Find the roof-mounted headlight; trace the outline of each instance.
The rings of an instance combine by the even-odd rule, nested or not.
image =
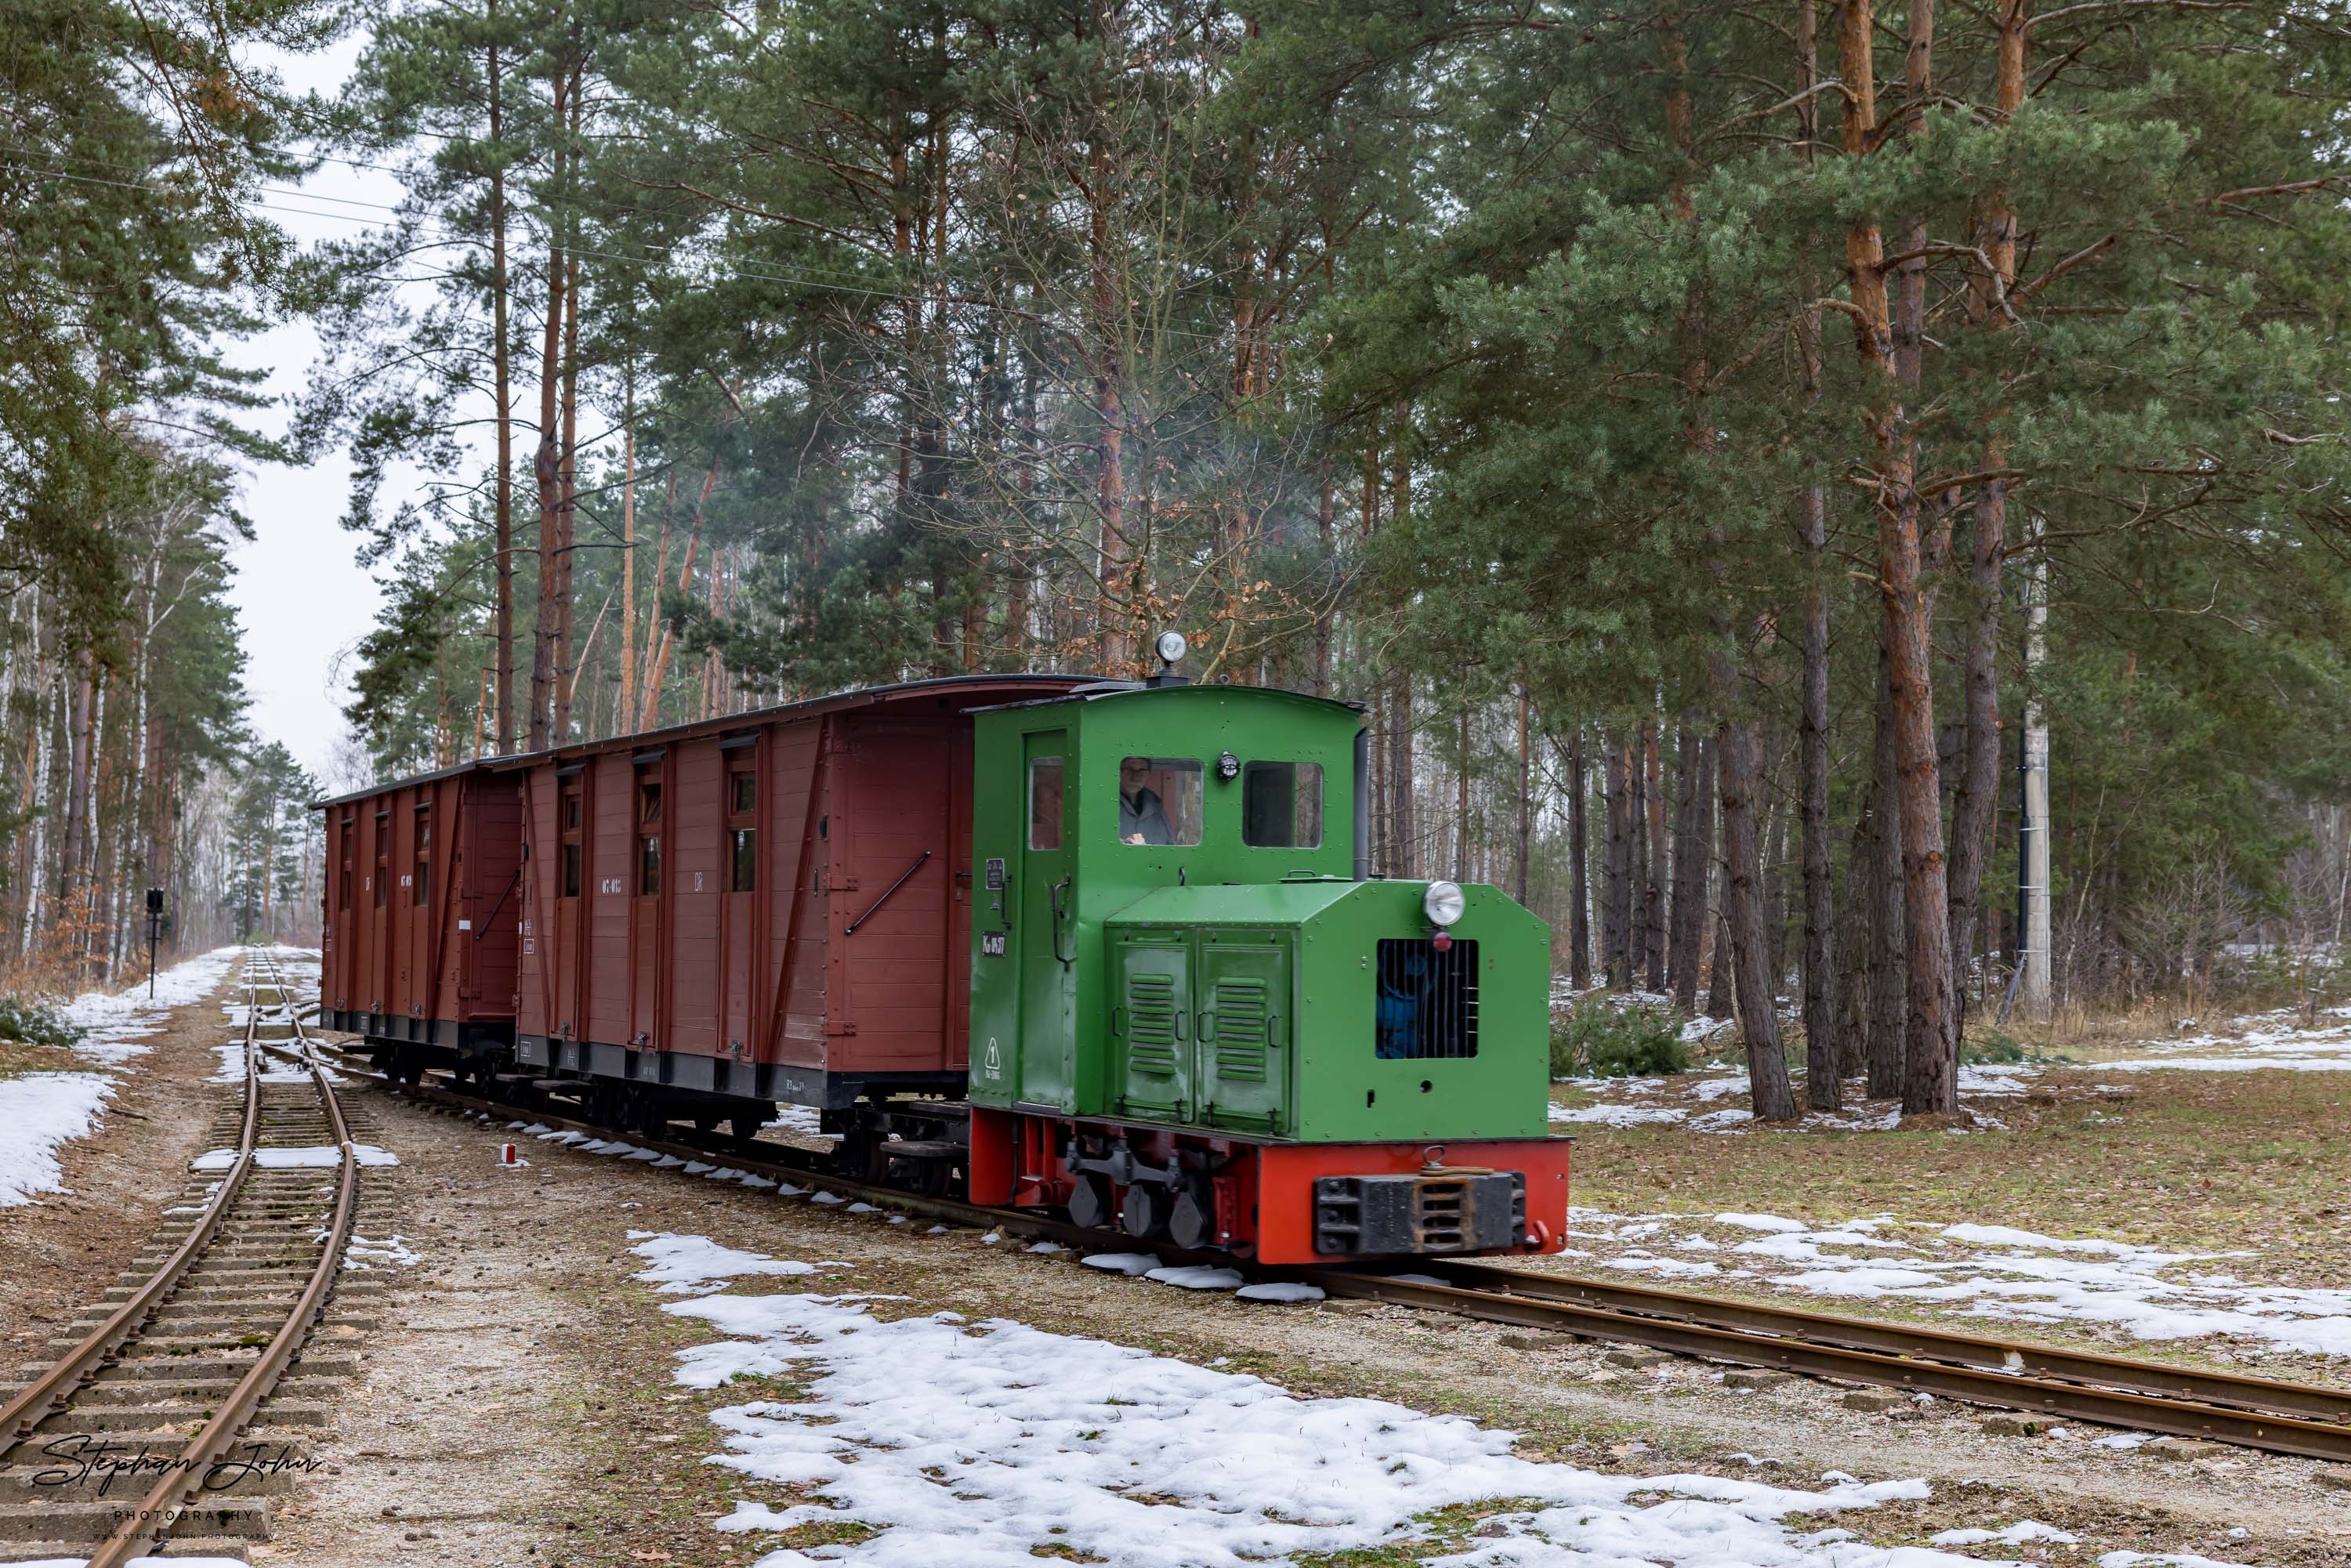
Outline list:
[[[1182,632],[1171,629],[1159,632],[1155,643],[1156,653],[1164,664],[1171,665],[1180,663],[1188,653],[1188,642]]]
[[[1424,895],[1424,911],[1430,922],[1440,928],[1448,927],[1460,920],[1466,909],[1466,897],[1460,886],[1449,881],[1437,881],[1428,884]]]

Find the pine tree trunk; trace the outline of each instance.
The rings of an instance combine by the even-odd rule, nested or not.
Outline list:
[[[1648,839],[1647,784],[1643,727],[1628,730],[1625,754],[1627,790],[1626,811],[1625,938],[1626,960],[1623,984],[1629,987],[1636,983],[1646,967],[1648,956],[1648,931],[1646,918],[1649,852]]]
[[[1782,1050],[1762,929],[1757,821],[1761,774],[1761,747],[1757,725],[1751,720],[1724,724],[1719,734],[1719,793],[1726,871],[1724,921],[1729,938],[1734,998],[1748,1060],[1754,1113],[1761,1121],[1778,1122],[1794,1119],[1796,1109]]]
[[[1698,814],[1702,806],[1711,819],[1711,783],[1699,779],[1702,745],[1691,716],[1686,715],[1677,727],[1675,772],[1675,827],[1672,857],[1668,986],[1678,1008],[1695,1012],[1700,971],[1699,956],[1705,935],[1705,900],[1708,855],[1698,845]]]
[[[1932,686],[1932,612],[1929,589],[1921,569],[1925,549],[1916,481],[1919,447],[1904,402],[1898,402],[1884,430],[1889,483],[1880,505],[1880,573],[1886,600],[1897,751],[1896,786],[1903,830],[1903,868],[1908,973],[1903,1107],[1905,1113],[1948,1113],[1957,1111],[1956,974]],[[1909,401],[1920,394],[1924,342],[1924,258],[1904,263],[1895,377]],[[1910,102],[1931,102],[1935,0],[1910,0],[1907,82]],[[1927,241],[1924,214],[1915,219],[1906,249],[1916,253]],[[1911,133],[1918,134],[1924,121],[1913,120]]]
[[[1963,656],[1966,738],[1953,811],[1950,881],[1950,924],[1956,971],[1964,977],[1982,926],[1982,882],[1997,810],[2002,737],[1999,702],[1997,653],[2001,622],[2001,576],[2007,548],[2007,481],[1991,478],[1977,489],[1971,522],[1970,617]],[[1980,202],[1978,244],[1992,263],[1992,275],[1972,279],[1969,317],[1979,330],[2003,331],[2008,321],[2003,303],[2016,274],[2016,218],[2002,190],[1993,187]],[[2024,102],[2028,9],[2025,0],[2003,0],[1999,8],[1995,107],[2002,123],[2011,120]],[[2006,444],[1996,432],[1985,437],[1980,468],[1994,474],[2007,465]],[[1954,1033],[1964,1030],[1966,987],[1961,984],[1953,1003]]]
[[[1571,902],[1569,924],[1569,963],[1572,987],[1579,991],[1588,988],[1590,981],[1590,891],[1588,880],[1587,792],[1583,735],[1581,726],[1568,747]]]
[[[634,713],[636,640],[635,517],[636,472],[634,434],[633,357],[630,359],[625,371],[624,469],[622,497],[622,604],[621,643],[614,705],[615,731],[630,722]]]
[[[579,262],[576,255],[567,256],[560,458],[560,507],[558,517],[556,679],[552,731],[556,745],[568,744],[571,738],[572,692],[577,678],[579,659],[574,634],[573,570],[577,506],[576,449],[579,361],[578,351]],[[575,95],[574,136],[578,131],[577,99]]]
[[[1805,486],[1799,496],[1799,530],[1810,579],[1804,599],[1800,693],[1800,805],[1803,862],[1802,1024],[1806,1038],[1807,1103],[1812,1110],[1833,1111],[1842,1107],[1844,1030],[1838,1013],[1834,877],[1830,840],[1829,653],[1830,617],[1826,553],[1826,487],[1816,484]],[[1804,95],[1794,109],[1798,137],[1806,166],[1815,163],[1819,139],[1818,56],[1817,16],[1813,0],[1799,0],[1796,45]],[[1797,348],[1800,395],[1809,406],[1821,398],[1823,366],[1821,312],[1814,308],[1799,319]]]
[[[1459,710],[1458,728],[1458,755],[1457,775],[1455,881],[1459,884],[1472,882],[1470,851],[1471,830],[1470,810],[1470,713],[1466,703]]]
[[[1090,271],[1094,357],[1094,396],[1099,444],[1096,502],[1101,537],[1101,594],[1098,616],[1098,659],[1103,674],[1128,674],[1134,659],[1134,643],[1129,620],[1135,599],[1137,563],[1126,523],[1122,402],[1124,365],[1111,231],[1111,164],[1103,131],[1099,127],[1089,152]]]
[[[566,267],[559,242],[550,240],[547,273],[548,302],[543,324],[540,365],[539,434],[533,463],[539,514],[538,573],[528,732],[530,749],[545,750],[549,744],[557,658],[555,641],[558,632],[557,594],[562,497],[559,413],[561,328],[564,316]],[[556,78],[554,113],[560,123],[566,78]]]
[[[1516,837],[1513,863],[1514,896],[1522,906],[1528,904],[1533,803],[1531,791],[1531,699],[1527,687],[1522,684],[1518,690],[1517,716],[1518,766]]]
[[[1391,673],[1387,695],[1389,755],[1387,775],[1389,796],[1388,820],[1395,875],[1407,879],[1420,876],[1419,847],[1415,823],[1412,689],[1409,674],[1400,667]]]
[[[1865,779],[1853,830],[1843,891],[1841,923],[1834,947],[1841,956],[1840,981],[1835,996],[1836,1059],[1840,1078],[1853,1078],[1867,1071],[1873,1013],[1872,999],[1873,969],[1876,957],[1872,934],[1875,903],[1872,890],[1880,869],[1876,835],[1875,781]]]
[[[1629,798],[1629,773],[1623,742],[1612,737],[1604,742],[1603,788],[1606,811],[1606,836],[1604,866],[1602,925],[1602,956],[1605,983],[1615,989],[1626,987],[1630,979],[1632,819]]]
[[[59,845],[57,887],[62,906],[70,911],[71,902],[83,882],[89,841],[87,823],[91,796],[94,750],[93,717],[97,690],[97,659],[94,646],[75,650],[68,665],[71,695],[68,732],[65,828]]]
[[[1666,795],[1661,756],[1661,725],[1652,718],[1642,725],[1646,787],[1647,862],[1643,894],[1646,962],[1646,988],[1655,994],[1665,990],[1665,962],[1667,946],[1666,889],[1669,868],[1665,811]]]
[[[501,755],[512,754],[515,743],[514,687],[513,473],[512,394],[509,333],[510,288],[507,258],[507,208],[503,160],[494,159],[490,182],[490,215],[492,244],[493,365],[496,465],[494,491],[496,604],[495,636],[496,748]],[[496,42],[488,47],[486,78],[489,141],[495,151],[502,135],[501,69]],[[496,34],[497,0],[486,0],[490,32]]]
[[[1890,1098],[1901,1094],[1907,1040],[1904,1009],[1907,971],[1905,930],[1902,839],[1904,829],[1896,792],[1897,759],[1889,658],[1881,630],[1878,689],[1875,730],[1870,887],[1871,976],[1868,988],[1870,1004],[1866,1091],[1872,1098]]]

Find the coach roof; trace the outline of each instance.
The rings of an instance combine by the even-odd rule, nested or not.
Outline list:
[[[507,756],[490,756],[310,802],[309,810],[321,810],[372,798],[396,789],[479,771],[498,771],[524,768],[560,758],[657,748],[679,741],[737,732],[780,720],[797,720],[838,711],[916,701],[926,695],[948,700],[959,693],[1002,695],[1019,702],[1021,692],[1044,690],[1055,695],[1099,682],[1098,677],[1050,673],[1007,673],[945,676],[848,691],[668,727]]]

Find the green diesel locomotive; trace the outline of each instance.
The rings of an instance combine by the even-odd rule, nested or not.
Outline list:
[[[977,712],[967,1183],[975,1202],[1066,1208],[1078,1221],[1293,1265],[1373,1255],[1557,1250],[1563,1243],[1570,1143],[1548,1134],[1549,928],[1496,888],[1369,878],[1367,737],[1360,706],[1280,691],[1160,679],[1103,685]]]

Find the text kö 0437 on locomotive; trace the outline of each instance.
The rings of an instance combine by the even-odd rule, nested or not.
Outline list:
[[[509,1099],[580,1098],[598,1119],[649,1130],[674,1118],[749,1135],[784,1102],[818,1108],[845,1175],[998,1205],[1064,1208],[1081,1222],[1279,1263],[1559,1249],[1567,1205],[1569,1141],[1547,1135],[1549,931],[1495,888],[1368,878],[1364,717],[1357,706],[1262,688],[983,675],[888,687],[458,770],[464,788],[396,786],[329,804],[329,859],[327,1022],[364,1035],[396,1073],[443,1064]],[[369,828],[420,812],[459,848],[405,920],[374,913]],[[405,1013],[349,1000],[395,970]],[[516,1000],[502,1024],[486,1003],[504,982]],[[464,967],[439,956],[486,929]],[[393,827],[382,854],[415,855]]]

